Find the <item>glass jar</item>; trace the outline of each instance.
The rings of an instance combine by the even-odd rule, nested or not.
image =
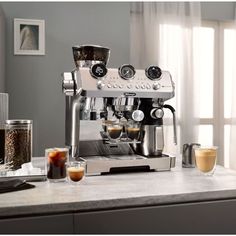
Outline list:
[[[8,94],[6,93],[0,93],[0,164],[4,164],[5,156],[5,122],[8,118]]]
[[[32,152],[32,120],[6,120],[5,127],[5,163],[10,163],[11,167],[12,170],[16,170],[20,168],[22,164],[29,162],[31,162]]]

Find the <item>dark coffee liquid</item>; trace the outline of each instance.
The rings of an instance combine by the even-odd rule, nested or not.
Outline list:
[[[4,129],[0,129],[0,164],[3,164],[4,163],[5,153],[5,131]]]
[[[66,154],[63,152],[52,152],[54,153],[50,155],[52,156],[48,156],[48,167],[47,178],[52,179],[62,179],[66,177]]]
[[[47,178],[52,179],[58,179],[65,178],[66,176],[66,169],[65,164],[60,166],[57,166],[51,163],[50,162],[48,171],[47,176]]]
[[[115,128],[117,127],[111,128],[109,126],[108,131],[109,135],[112,139],[116,139],[120,137],[122,130],[122,128],[121,127]]]
[[[127,130],[127,134],[128,138],[132,139],[133,141],[135,139],[136,141],[139,137],[139,135],[140,129],[138,128],[128,128]]]

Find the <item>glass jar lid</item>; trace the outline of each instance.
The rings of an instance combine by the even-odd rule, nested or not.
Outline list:
[[[17,120],[6,120],[5,123],[11,125],[27,124],[32,124],[32,120],[26,120],[21,119]]]

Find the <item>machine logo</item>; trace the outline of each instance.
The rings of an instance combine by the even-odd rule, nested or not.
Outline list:
[[[136,96],[136,93],[130,92],[125,92],[124,95],[127,96]]]

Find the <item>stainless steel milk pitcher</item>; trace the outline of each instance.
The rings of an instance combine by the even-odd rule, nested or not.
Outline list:
[[[183,145],[182,158],[182,167],[189,168],[194,168],[195,166],[195,162],[194,147],[196,147],[197,145],[197,147],[201,146],[200,144],[196,143],[187,143]]]

